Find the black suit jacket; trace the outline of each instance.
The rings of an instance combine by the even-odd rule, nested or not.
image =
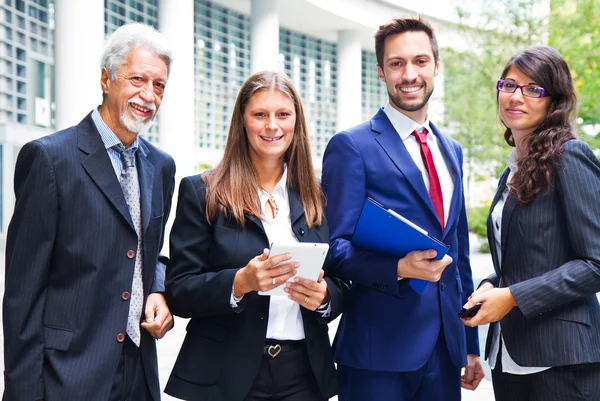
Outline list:
[[[494,244],[491,217],[488,217],[488,237],[491,247],[495,274],[488,278],[497,286],[509,287],[518,305],[501,320],[502,335],[511,358],[521,366],[557,366],[595,362],[600,362],[600,309],[595,293],[600,291],[600,162],[588,146],[581,141],[571,140],[566,143],[552,187],[546,192],[537,195],[529,205],[519,204],[513,196],[509,195],[503,211],[501,231],[501,267],[498,262],[498,254]],[[490,211],[494,208],[506,184],[508,168],[501,177],[498,191],[492,203]],[[487,334],[486,358],[489,354],[494,323]]]
[[[15,170],[16,205],[8,231],[6,251],[6,287],[4,301],[5,401],[58,400],[107,400],[121,355],[123,343],[117,341],[117,334],[126,332],[129,302],[122,298],[122,293],[131,291],[135,258],[128,258],[128,251],[137,249],[137,236],[117,177],[103,143],[90,114],[78,125],[28,143],[20,151]],[[175,166],[172,158],[141,138],[136,154],[141,196],[144,263],[143,269],[144,295],[149,293],[153,280],[173,191]],[[155,400],[160,400],[155,340],[142,328],[141,347],[147,380]]]
[[[244,227],[220,213],[210,225],[205,218],[206,189],[200,175],[183,179],[180,186],[177,213],[170,237],[170,260],[167,270],[166,286],[167,300],[174,315],[190,318],[186,337],[165,390],[169,394],[188,400],[242,401],[248,393],[260,366],[266,335],[270,296],[260,296],[255,292],[246,294],[235,310],[229,305],[235,273],[270,245],[260,220],[248,217]],[[308,352],[311,365],[322,394],[328,398],[337,393],[337,375],[334,367],[328,334],[327,322],[342,312],[344,283],[338,279],[326,277],[332,310],[327,321],[318,313],[301,308]],[[289,191],[292,230],[300,242],[329,242],[329,230],[325,222],[319,227],[307,228],[302,206],[296,194]]]

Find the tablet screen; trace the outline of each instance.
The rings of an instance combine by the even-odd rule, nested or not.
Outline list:
[[[293,258],[283,263],[288,263],[295,262],[299,263],[296,275],[291,277],[288,281],[292,280],[296,277],[301,277],[315,281],[317,280],[324,263],[329,247],[327,243],[305,243],[300,242],[296,243],[281,244],[273,243],[269,255],[270,257],[286,253],[291,253]],[[284,290],[285,285],[281,285],[269,291],[258,291],[259,295],[288,295]]]

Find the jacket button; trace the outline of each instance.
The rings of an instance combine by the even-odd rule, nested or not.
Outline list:
[[[443,291],[445,288],[445,284],[442,282],[440,285],[441,290]]]
[[[130,299],[130,293],[128,292],[123,292],[121,296],[122,299],[126,301]]]
[[[125,335],[123,333],[119,333],[116,338],[117,342],[122,343],[125,339]]]
[[[302,236],[303,236],[305,232],[303,228],[299,228],[298,231],[298,233]]]
[[[135,251],[133,250],[128,250],[127,252],[127,256],[129,259],[133,259],[135,256]]]

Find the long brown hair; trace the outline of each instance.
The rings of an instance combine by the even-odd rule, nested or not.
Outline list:
[[[550,96],[550,102],[547,113],[541,123],[534,131],[523,138],[525,151],[518,161],[518,169],[514,176],[510,185],[520,203],[529,204],[539,192],[550,190],[556,170],[560,167],[559,158],[562,153],[564,142],[577,137],[574,131],[573,121],[575,116],[576,97],[570,72],[567,64],[560,54],[553,48],[545,46],[536,46],[522,49],[509,61],[502,72],[501,79],[505,78],[510,68],[514,67],[540,85]],[[514,148],[515,142],[511,130],[507,127],[504,136],[507,143]]]
[[[322,192],[316,181],[303,108],[299,95],[286,75],[277,72],[263,71],[254,74],[246,80],[239,91],[233,112],[223,158],[216,168],[205,174],[203,178],[208,187],[206,214],[209,223],[221,209],[227,217],[232,218],[243,226],[246,214],[260,219],[261,212],[258,177],[250,156],[249,144],[245,130],[243,117],[246,106],[256,92],[262,90],[279,90],[291,99],[295,107],[296,119],[292,141],[284,156],[284,161],[287,165],[287,189],[298,194],[304,210],[306,222],[309,228],[315,225],[320,225],[323,217]]]

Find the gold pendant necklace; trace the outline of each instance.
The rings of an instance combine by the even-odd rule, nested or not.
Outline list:
[[[276,218],[277,214],[278,214],[279,210],[278,206],[272,194],[271,194],[267,192],[269,195],[269,197],[267,201],[271,207],[272,209],[273,214],[273,218]]]

